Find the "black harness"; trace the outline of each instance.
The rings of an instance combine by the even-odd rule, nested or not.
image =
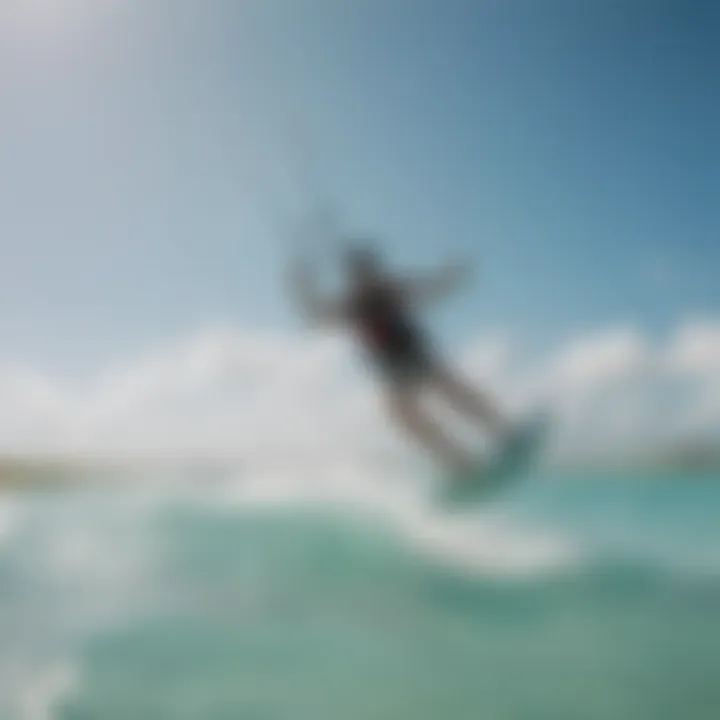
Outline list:
[[[359,291],[351,301],[353,319],[361,339],[372,354],[382,360],[389,360],[405,358],[420,352],[422,347],[421,334],[408,312],[403,299],[390,283],[379,281],[374,284]]]

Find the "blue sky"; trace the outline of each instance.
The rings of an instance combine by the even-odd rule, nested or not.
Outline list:
[[[437,328],[453,343],[500,328],[533,347],[553,342],[582,329],[631,323],[655,334],[687,317],[717,317],[720,297],[715,277],[719,259],[717,198],[720,193],[720,92],[720,12],[707,2],[491,1],[270,0],[266,2],[98,0],[14,0],[0,15],[0,216],[0,338],[4,356],[78,371],[220,319],[283,328],[297,324],[278,283],[288,238],[280,236],[329,192],[341,207],[347,226],[378,235],[400,264],[425,266],[448,255],[469,254],[482,270],[482,280],[436,315]]]

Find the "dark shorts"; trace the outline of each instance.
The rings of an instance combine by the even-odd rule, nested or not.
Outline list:
[[[430,378],[437,369],[437,362],[433,355],[425,349],[418,348],[408,352],[387,354],[375,358],[375,363],[382,380],[394,387],[411,387],[422,383]]]

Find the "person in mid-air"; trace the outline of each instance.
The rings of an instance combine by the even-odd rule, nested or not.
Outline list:
[[[401,278],[387,271],[378,254],[368,247],[346,250],[344,261],[348,287],[340,298],[321,298],[316,290],[311,269],[306,262],[298,260],[291,266],[290,285],[293,296],[307,317],[318,323],[343,326],[354,330],[382,381],[391,417],[424,446],[438,456],[453,470],[469,470],[472,466],[472,457],[448,436],[423,409],[421,402],[426,389],[436,391],[455,409],[490,433],[495,440],[502,440],[508,426],[502,414],[488,398],[466,382],[440,358],[427,334],[415,320],[415,311],[424,303],[446,295],[460,285],[468,273],[466,266],[458,265],[444,268],[424,278]]]

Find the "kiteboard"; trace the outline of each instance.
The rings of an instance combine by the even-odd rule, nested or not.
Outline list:
[[[479,459],[469,468],[459,472],[451,473],[440,482],[440,500],[443,504],[460,505],[484,500],[508,487],[513,483],[527,476],[537,462],[544,446],[550,423],[547,414],[535,414],[516,424],[503,441],[485,457]]]

